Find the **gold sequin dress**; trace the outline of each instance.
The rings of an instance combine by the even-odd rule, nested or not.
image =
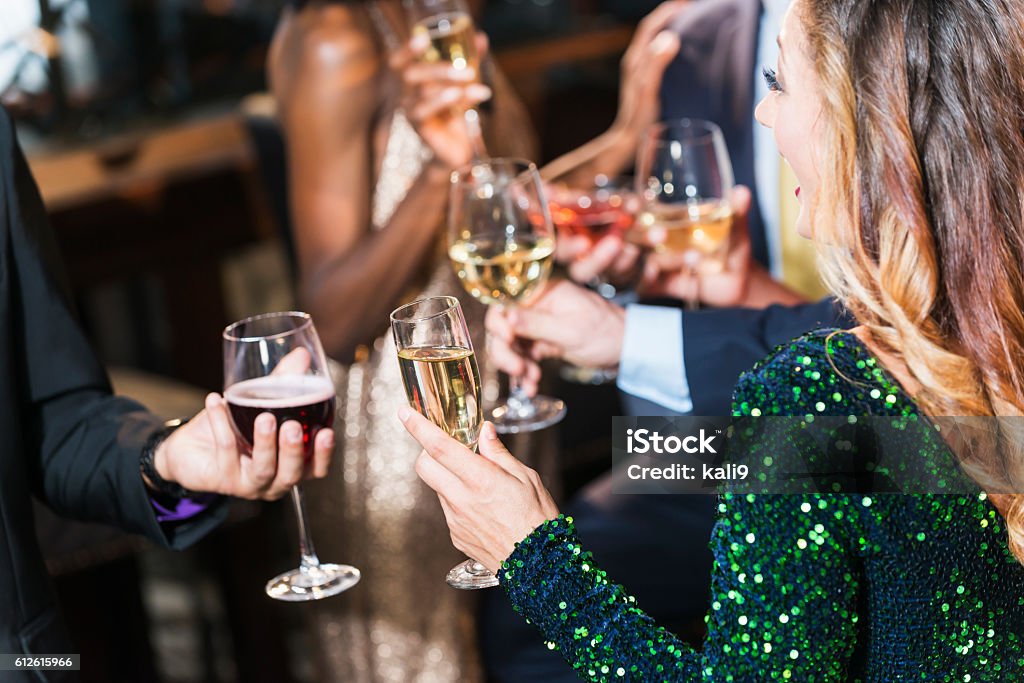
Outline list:
[[[393,340],[389,331],[376,339],[360,361],[346,367],[335,363],[332,369],[338,394],[338,449],[329,479],[304,486],[307,507],[318,554],[325,561],[352,564],[363,572],[360,584],[341,595],[307,607],[312,624],[313,652],[320,683],[472,683],[482,680],[477,652],[475,625],[476,594],[451,588],[444,583],[447,571],[466,558],[454,549],[436,496],[417,476],[413,467],[420,448],[399,423],[395,413],[406,400]],[[375,187],[372,214],[373,230],[384,229],[432,154],[402,112],[394,112],[381,168]],[[483,379],[485,404],[494,404],[498,388],[493,372],[488,372],[484,350],[484,307],[467,295],[440,250],[421,291],[411,293],[417,297],[454,294],[460,298],[475,345]],[[503,120],[525,125],[506,139],[529,148],[531,140],[517,101],[509,101],[514,112],[494,117],[498,128]],[[507,86],[499,82],[495,100],[509,102]]]

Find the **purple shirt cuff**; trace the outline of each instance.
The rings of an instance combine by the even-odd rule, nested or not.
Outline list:
[[[195,498],[185,498],[175,501],[174,508],[169,508],[150,495],[150,501],[156,513],[156,520],[161,523],[183,521],[196,516],[205,511],[214,501],[218,496],[214,494],[205,494]]]

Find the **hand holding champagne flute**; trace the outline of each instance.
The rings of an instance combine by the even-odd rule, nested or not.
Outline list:
[[[449,257],[462,284],[470,294],[485,304],[510,307],[524,303],[550,276],[556,242],[548,205],[536,167],[530,162],[512,159],[491,159],[472,164],[453,174],[449,223]],[[541,396],[531,399],[513,377],[506,404],[495,408],[491,417],[499,434],[533,431],[553,425],[564,417],[566,409],[562,400]]]
[[[714,123],[699,120],[682,119],[654,125],[647,130],[638,151],[636,185],[643,206],[629,239],[658,252],[680,255],[691,277],[698,282],[697,269],[721,268],[728,250],[733,219],[730,195],[734,183],[732,167],[721,131]],[[693,307],[699,306],[699,294],[687,302]]]
[[[234,323],[224,330],[224,394],[238,437],[251,449],[257,431],[275,421],[262,417],[266,413],[272,414],[282,429],[290,429],[287,423],[299,423],[295,434],[304,443],[307,459],[311,456],[317,433],[334,425],[335,394],[321,344],[308,313],[286,312],[257,316]],[[360,580],[359,570],[346,565],[324,564],[319,561],[308,532],[300,488],[296,485],[291,491],[299,526],[300,546],[300,567],[277,576],[266,584],[266,592],[272,598],[285,601],[305,601],[325,598],[347,590]]]
[[[396,309],[391,316],[392,330],[396,345],[401,374],[410,406],[465,446],[475,451],[483,423],[483,417],[480,399],[480,378],[472,343],[460,304],[455,297],[435,297],[414,302]],[[467,560],[451,570],[447,577],[448,584],[458,589],[478,589],[497,585],[497,578],[475,560]]]
[[[419,59],[426,63],[449,63],[454,69],[461,70],[471,69],[479,73],[480,62],[476,45],[476,31],[471,15],[464,0],[406,0],[405,4],[414,41],[418,39],[426,46]],[[474,150],[474,158],[483,158],[486,154],[478,111],[471,107],[461,112]]]

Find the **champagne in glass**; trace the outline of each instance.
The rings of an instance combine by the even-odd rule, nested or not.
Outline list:
[[[454,438],[475,451],[483,421],[480,399],[480,379],[471,339],[459,301],[453,297],[434,297],[414,302],[396,309],[391,315],[392,331],[398,353],[399,365],[409,404]],[[448,584],[458,589],[479,589],[498,585],[497,578],[475,560],[468,560],[451,569],[446,579]]]
[[[689,205],[651,204],[637,218],[637,228],[645,234],[649,234],[659,227],[664,239],[650,246],[659,252],[676,253],[696,252],[702,258],[702,262],[712,267],[724,261],[729,242],[733,217],[731,205],[724,201],[714,201]]]
[[[709,121],[682,119],[654,125],[645,132],[638,151],[636,185],[643,206],[635,227],[629,234],[630,240],[664,253],[684,255],[685,266],[699,286],[698,270],[721,270],[728,251],[732,222],[732,214],[729,196],[733,187],[733,171],[721,129]],[[699,306],[699,296],[689,303],[691,307]]]
[[[415,346],[400,350],[398,354],[401,374],[410,405],[466,446],[475,449],[483,420],[480,402],[480,381],[474,351],[460,347],[447,347]]]
[[[548,279],[552,268],[555,243],[553,238],[525,236],[520,238],[496,239],[488,237],[471,238],[453,243],[449,250],[449,255],[458,277],[468,292],[485,304],[513,304],[527,300],[536,288]]]
[[[547,199],[536,167],[530,162],[512,159],[490,159],[473,163],[453,174],[449,218],[449,256],[466,291],[485,304],[509,307],[522,304],[549,278],[556,241]],[[565,404],[562,400],[541,396],[530,398],[513,379],[506,403],[492,410],[491,419],[499,433],[515,433],[538,430],[559,422],[565,415]]]
[[[443,12],[422,18],[414,24],[412,31],[414,35],[425,35],[429,38],[430,47],[422,58],[428,62],[450,62],[456,69],[475,68],[479,67],[475,39],[474,23],[466,11],[457,10],[448,12]]]
[[[223,332],[225,389],[224,393],[235,429],[241,441],[251,450],[254,440],[254,427],[257,416],[267,411],[275,416],[279,427],[287,421],[297,421],[301,427],[306,458],[312,458],[317,431],[333,426],[335,411],[335,394],[323,350],[310,316],[304,313],[286,312],[251,317],[228,326]],[[352,566],[321,563],[317,556],[308,530],[300,487],[294,486],[291,493],[299,527],[300,547],[300,567],[271,579],[266,586],[266,593],[272,598],[285,601],[304,601],[322,599],[342,592],[355,585],[360,579],[360,571]]]

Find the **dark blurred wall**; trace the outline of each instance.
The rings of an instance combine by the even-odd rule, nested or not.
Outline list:
[[[638,21],[658,6],[662,0],[602,0],[598,3],[602,9],[620,20],[630,22],[634,22]]]

